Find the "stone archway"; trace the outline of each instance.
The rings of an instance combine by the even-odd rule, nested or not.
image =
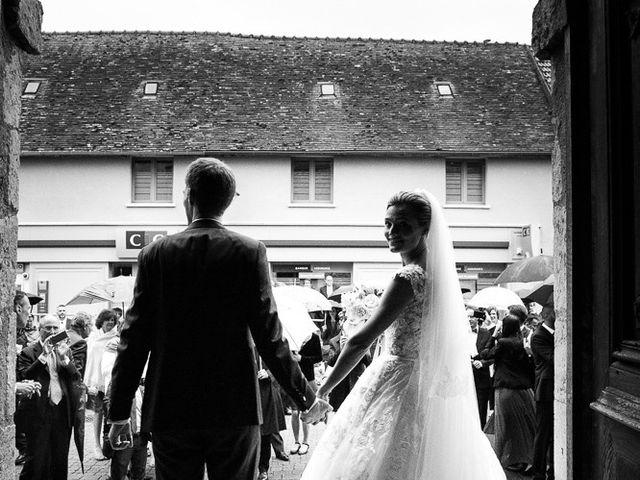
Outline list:
[[[13,414],[15,406],[14,384],[15,380],[15,316],[13,312],[13,297],[15,293],[15,272],[18,224],[17,218],[18,206],[18,175],[20,147],[19,131],[22,85],[21,63],[20,58],[25,52],[33,54],[39,53],[42,42],[40,31],[43,10],[39,0],[2,0],[0,7],[0,79],[0,111],[2,115],[0,125],[0,378],[0,480],[14,479],[14,435]]]

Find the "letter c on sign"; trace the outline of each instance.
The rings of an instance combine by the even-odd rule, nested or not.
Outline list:
[[[142,245],[141,238],[142,240],[142,235],[138,233],[134,234],[132,234],[129,238],[129,242],[131,246],[136,247],[141,247]]]
[[[164,237],[164,234],[160,233],[161,234],[157,234],[153,236],[152,241],[155,241],[159,239]]]

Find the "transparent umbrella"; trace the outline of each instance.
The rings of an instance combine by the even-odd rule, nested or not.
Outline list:
[[[327,298],[318,291],[308,287],[296,286],[282,286],[273,288],[274,296],[278,291],[277,295],[283,297],[288,297],[294,299],[303,304],[308,312],[317,311],[330,311],[332,308],[331,304]]]
[[[109,278],[104,281],[94,283],[84,288],[65,305],[89,304],[99,302],[110,302],[118,304],[128,305],[132,302],[135,277],[131,276],[118,276]]]
[[[537,281],[544,281],[548,276],[552,274],[554,265],[552,256],[544,255],[532,257],[517,261],[507,267],[495,280],[493,285],[500,285],[510,283],[523,283]]]
[[[494,306],[501,310],[506,310],[509,306],[517,304],[524,306],[523,302],[517,294],[512,291],[505,288],[493,286],[495,287],[489,287],[479,291],[468,301],[468,305],[478,308],[486,308],[490,306]]]
[[[304,342],[313,332],[317,331],[317,327],[312,320],[304,304],[288,295],[281,287],[273,289],[274,296],[280,320],[283,327],[283,336],[288,340],[291,350],[299,350]]]

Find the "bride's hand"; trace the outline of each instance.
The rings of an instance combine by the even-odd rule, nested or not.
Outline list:
[[[325,385],[326,385],[323,381],[323,383],[318,389],[316,393],[316,397],[328,402],[330,392],[325,390]]]

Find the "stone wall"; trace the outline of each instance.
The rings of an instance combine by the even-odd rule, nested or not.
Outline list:
[[[554,415],[554,465],[556,479],[573,479],[572,412],[573,395],[572,386],[573,382],[572,313],[570,306],[572,301],[571,272],[572,244],[573,234],[570,220],[571,216],[571,154],[568,124],[567,100],[569,75],[568,60],[564,50],[567,19],[565,0],[540,0],[534,10],[533,21],[532,46],[536,55],[542,59],[552,59],[552,92],[553,122],[555,129],[555,138],[552,153],[553,211],[555,269],[554,302],[556,315],[554,347],[555,370]]]
[[[12,301],[15,290],[15,269],[17,246],[18,177],[20,142],[18,130],[20,115],[20,100],[22,88],[21,59],[22,52],[38,53],[41,42],[40,31],[42,8],[38,0],[2,0],[0,7],[0,110],[2,117],[0,123],[0,480],[14,479],[14,433],[13,416],[15,399],[14,394],[15,370],[15,317],[12,306]]]

